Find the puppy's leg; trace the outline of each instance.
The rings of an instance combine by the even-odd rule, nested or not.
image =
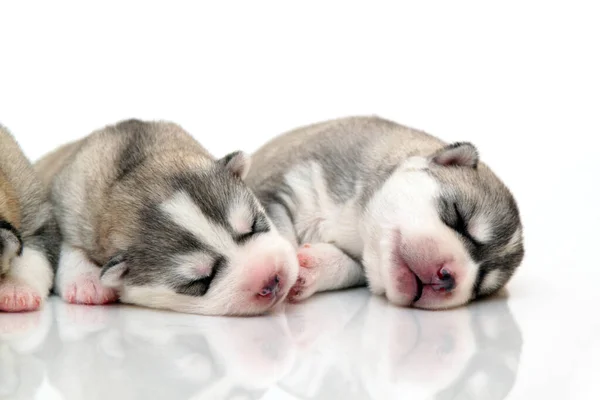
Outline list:
[[[288,295],[288,300],[294,302],[303,300],[320,291],[334,290],[364,285],[366,282],[362,265],[334,245],[327,243],[318,243],[314,244],[306,244],[299,249],[297,253],[300,266],[300,271],[298,280]]]
[[[51,265],[44,252],[34,247],[30,247],[26,245],[23,249],[22,254],[12,260],[10,269],[4,278],[0,282],[0,311],[11,312],[33,311],[39,309],[41,305],[48,295],[52,285],[53,273]]]
[[[56,289],[59,295],[66,301],[70,303],[94,305],[99,305],[114,302],[118,299],[117,292],[113,289],[103,286],[100,282],[100,276],[101,268],[91,261],[87,256],[83,250],[75,248],[67,244],[62,245],[56,280]]]

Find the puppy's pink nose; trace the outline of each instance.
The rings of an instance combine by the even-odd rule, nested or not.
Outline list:
[[[438,275],[433,277],[431,285],[434,290],[441,292],[451,292],[456,286],[456,282],[454,277],[450,270],[446,266],[442,266],[438,271],[436,275]]]
[[[280,289],[280,279],[279,275],[275,274],[261,290],[258,294],[258,296],[271,298],[276,296]]]

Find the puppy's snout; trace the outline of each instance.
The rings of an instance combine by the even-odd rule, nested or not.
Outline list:
[[[281,280],[279,276],[279,275],[276,274],[272,277],[271,277],[265,285],[258,294],[258,295],[262,297],[271,298],[276,296],[280,289],[280,284]]]
[[[454,276],[450,270],[444,265],[438,270],[436,276],[433,277],[431,284],[434,290],[441,292],[450,292],[455,289],[456,285],[456,281]]]

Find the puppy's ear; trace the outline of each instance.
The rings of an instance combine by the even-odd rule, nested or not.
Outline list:
[[[431,161],[436,164],[443,166],[454,166],[476,168],[479,161],[478,151],[473,144],[466,142],[458,142],[447,146],[438,151],[432,156]]]
[[[0,255],[4,258],[10,258],[16,255],[20,255],[22,252],[22,241],[19,233],[17,229],[13,227],[13,225],[4,220],[0,220]]]
[[[246,176],[249,171],[251,163],[251,156],[241,151],[235,151],[216,161],[224,168],[233,175],[238,177],[243,180]]]
[[[103,267],[101,271],[100,278],[101,283],[106,286],[112,288],[117,288],[123,285],[124,276],[128,273],[128,268],[127,263],[123,254],[119,254],[107,262]]]

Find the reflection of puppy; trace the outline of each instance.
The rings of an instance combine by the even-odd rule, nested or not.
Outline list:
[[[501,399],[511,390],[517,373],[522,343],[521,334],[504,299],[494,298],[462,308],[441,312],[396,308],[380,297],[365,297],[368,305],[357,310],[351,307],[337,309],[330,307],[331,300],[324,297],[318,319],[310,325],[315,334],[309,346],[303,346],[309,351],[299,352],[293,369],[277,386],[295,398],[312,399],[329,398],[333,392],[340,399],[449,399]],[[320,324],[328,319],[346,321],[340,326]],[[357,300],[361,297],[359,292],[352,292]]]
[[[359,342],[361,329],[360,318],[369,299],[369,291],[361,289],[342,292],[321,294],[300,305],[290,306],[287,314],[288,322],[298,350],[298,356],[294,367],[278,386],[292,398],[306,398],[311,399],[330,398],[332,393],[336,393],[336,398],[345,399],[361,399],[368,398],[357,377],[358,373],[357,368],[361,362],[355,345]]]
[[[468,398],[503,399],[514,385],[521,351],[522,337],[517,325],[504,299],[494,299],[464,308],[438,313],[414,310],[403,310],[384,305],[380,299],[374,298],[371,302],[367,319],[364,324],[362,352],[363,363],[362,374],[365,386],[373,399],[393,399],[404,397],[415,399],[436,397],[441,399]]]
[[[120,324],[120,310],[116,308],[77,306],[58,301],[54,303],[58,322],[54,340],[60,345],[53,344],[47,357],[48,363],[47,370],[50,383],[61,395],[66,400],[85,399],[126,399],[137,398],[141,394],[148,398],[166,398],[166,389],[172,387],[183,388],[182,382],[168,380],[174,373],[169,362],[153,364],[152,355],[138,354],[137,350],[140,344],[126,342]],[[169,355],[170,349],[160,346],[148,347],[149,353],[162,352]],[[145,377],[153,377],[142,384],[139,378],[140,374],[151,374]],[[152,373],[147,369],[158,367],[165,368],[159,373]],[[145,389],[158,390],[153,393]]]
[[[172,371],[179,377],[184,377],[194,389],[194,399],[201,399],[258,398],[268,388],[280,379],[290,368],[294,358],[294,347],[291,341],[284,315],[272,315],[268,317],[242,318],[213,318],[200,320],[181,314],[148,312],[144,310],[137,310],[135,319],[123,318],[123,332],[130,348],[135,343],[142,354],[151,353],[158,345],[161,353],[155,357],[169,357],[164,360],[154,360],[145,364],[158,366],[162,370],[167,362],[173,363]],[[147,381],[147,374],[140,374],[140,381]],[[126,317],[126,309],[121,316]]]
[[[44,307],[43,311],[32,313],[8,314],[0,314],[0,399],[30,399],[35,397],[35,393],[42,383],[44,374],[44,364],[37,356],[37,351],[44,342],[49,331],[52,321],[52,316],[50,307]]]
[[[289,304],[286,310],[287,321],[296,345],[300,350],[304,351],[329,345],[343,335],[350,321],[366,304],[368,300],[368,291],[360,289],[329,293],[320,294],[310,301],[302,304]]]
[[[437,399],[491,399],[504,399],[510,392],[515,383],[519,364],[523,339],[517,324],[511,314],[505,301],[499,300],[492,304],[480,305],[473,308],[472,327],[477,345],[478,351],[471,359],[458,378],[449,387],[438,393]]]
[[[57,327],[58,333],[62,342],[77,341],[83,340],[88,336],[106,330],[108,327],[112,317],[118,311],[114,308],[110,307],[99,307],[76,305],[56,301],[54,302],[56,318],[60,322]]]
[[[198,318],[194,316],[157,310],[140,309],[126,306],[109,309],[100,319],[95,312],[102,308],[73,306],[57,301],[57,312],[71,320],[73,326],[82,325],[89,327],[78,333],[69,328],[60,348],[48,369],[51,384],[62,393],[65,400],[84,398],[89,400],[110,398],[115,399],[145,398],[160,399],[183,398],[214,399],[238,397],[243,398],[257,398],[287,372],[294,358],[294,349],[287,328],[285,318],[281,315],[251,318]],[[99,389],[92,393],[90,387]],[[70,312],[75,307],[78,313]]]

